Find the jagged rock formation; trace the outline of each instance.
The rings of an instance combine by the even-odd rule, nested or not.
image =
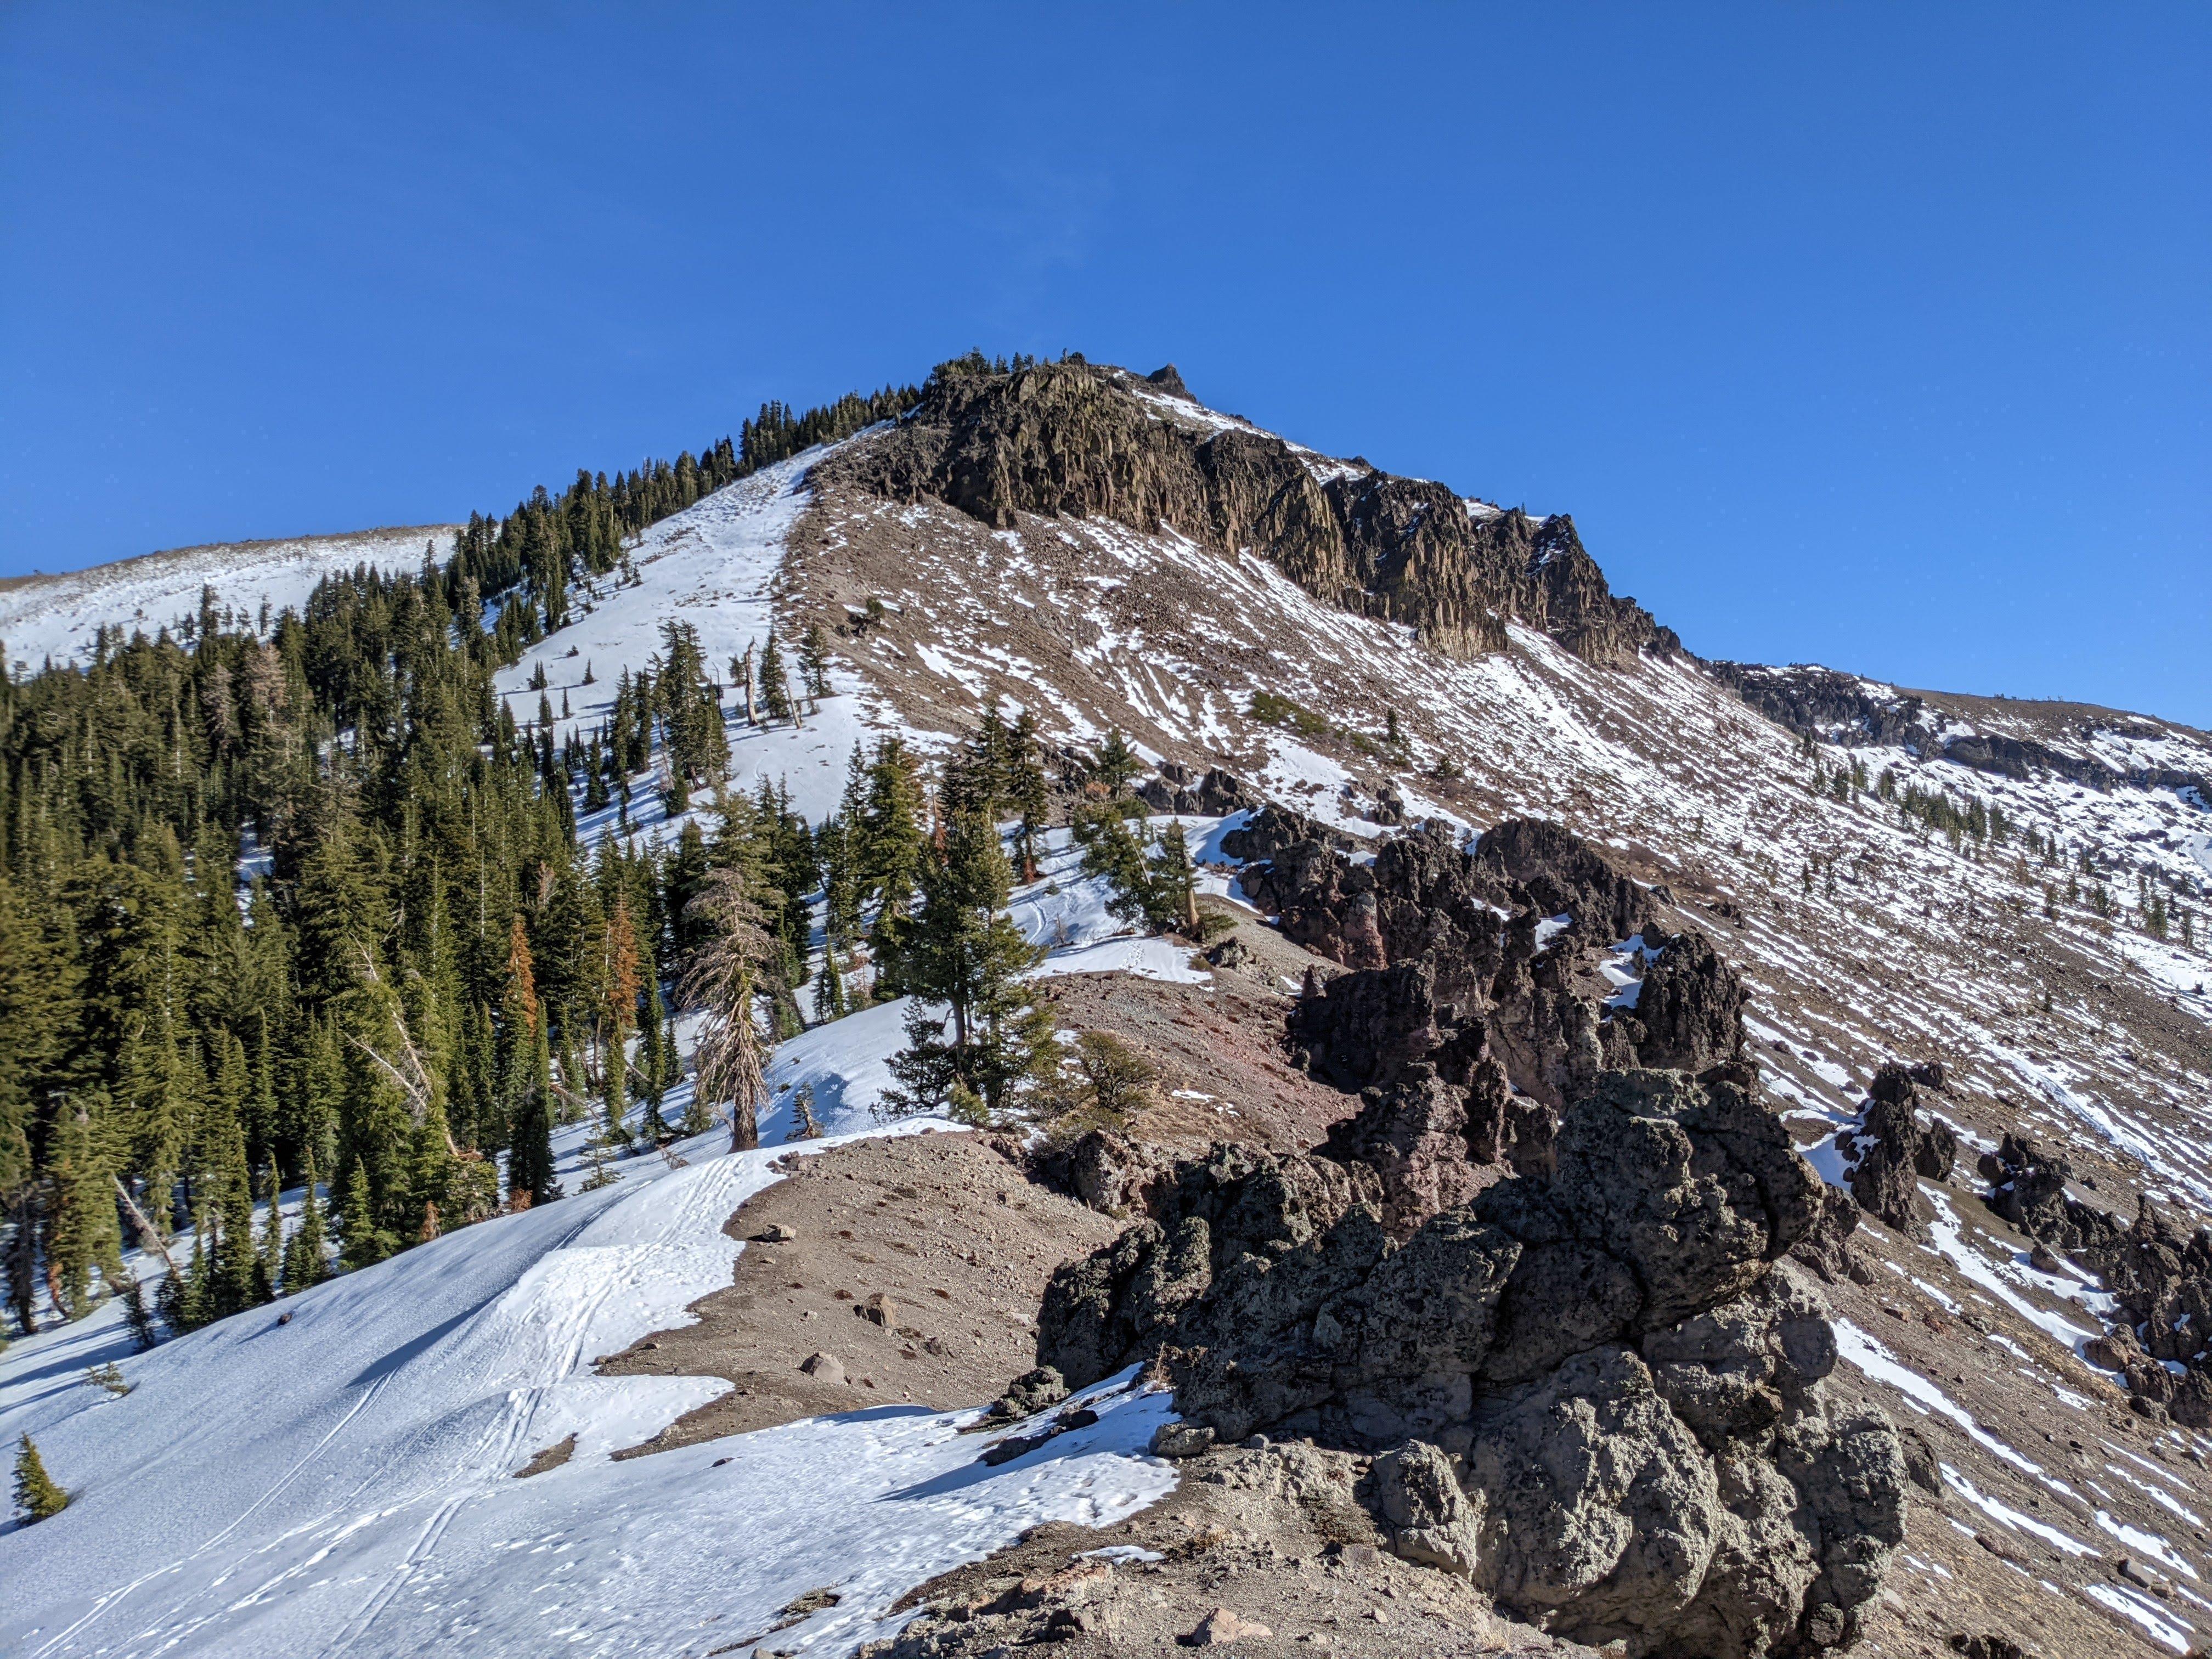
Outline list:
[[[1394,1182],[1415,1163],[1412,1188],[1392,1191],[1394,1218],[1415,1189],[1472,1191],[1473,1176],[1443,1172],[1444,1149],[1458,1134],[1461,1161],[1541,1169],[1559,1108],[1587,1094],[1601,1069],[1658,1066],[1700,1073],[1741,1052],[1745,994],[1741,981],[1700,933],[1670,933],[1658,918],[1660,898],[1556,823],[1509,819],[1464,850],[1438,825],[1385,841],[1370,866],[1358,864],[1317,839],[1283,842],[1297,824],[1263,814],[1249,828],[1249,848],[1269,855],[1244,871],[1243,887],[1292,939],[1355,970],[1308,987],[1288,1024],[1292,1054],[1316,1075],[1348,1091],[1375,1091],[1337,1149],[1351,1156],[1398,1141],[1411,1150],[1375,1160]],[[1642,968],[1632,997],[1601,971],[1607,960]],[[1424,1067],[1413,1092],[1401,1099],[1397,1085]],[[1422,1126],[1394,1128],[1390,1120],[1407,1111]]]
[[[1886,1419],[1832,1417],[1820,1387],[1836,1353],[1813,1281],[1778,1260],[1814,1226],[1819,1182],[1733,1067],[1697,1079],[1672,1072],[1607,1072],[1562,1121],[1552,1173],[1500,1181],[1394,1242],[1376,1200],[1382,1181],[1364,1166],[1224,1147],[1181,1168],[1152,1219],[1053,1279],[1040,1317],[1039,1358],[1080,1386],[1138,1357],[1164,1358],[1184,1417],[1231,1442],[1260,1431],[1377,1454],[1369,1497],[1396,1547],[1413,1558],[1467,1574],[1500,1603],[1577,1642],[1625,1641],[1631,1655],[1736,1656],[1803,1651],[1845,1643],[1902,1533],[1905,1454]]]
[[[1236,775],[1218,767],[1210,769],[1201,775],[1176,762],[1161,761],[1155,775],[1137,786],[1136,794],[1156,812],[1220,817],[1257,805],[1257,801],[1245,784]]]
[[[1509,617],[1548,631],[1585,660],[1603,665],[1632,659],[1641,650],[1678,651],[1679,640],[1628,599],[1613,596],[1565,514],[1540,520],[1467,501],[1440,483],[1395,477],[1361,465],[1326,464],[1278,438],[1206,415],[1174,377],[1143,380],[1121,370],[1069,360],[1001,374],[946,372],[932,376],[921,405],[889,432],[854,445],[825,464],[824,477],[902,503],[935,497],[997,528],[1012,527],[1019,514],[1110,518],[1148,534],[1164,526],[1224,553],[1249,550],[1269,559],[1308,592],[1356,612],[1413,625],[1436,650],[1462,657],[1504,649]]]
[[[2126,1318],[2085,1346],[2087,1359],[2122,1376],[2136,1412],[2153,1418],[2170,1417],[2192,1428],[2212,1428],[2212,1229],[2185,1235],[2157,1205],[2143,1198],[2132,1224],[2075,1197],[2065,1190],[2074,1173],[2069,1159],[2022,1136],[2007,1134],[1995,1154],[1983,1153],[1978,1169],[1994,1186],[1985,1200],[1993,1211],[2022,1231],[2097,1274],[2125,1311]]]
[[[1911,1066],[1893,1063],[1880,1068],[1873,1080],[1848,1173],[1851,1193],[1863,1209],[1911,1237],[1925,1241],[1935,1210],[1919,1189],[1920,1180],[1940,1182],[1948,1179],[1956,1159],[1955,1133],[1939,1119],[1923,1121],[1918,1111],[1921,1086],[1942,1087],[1942,1067],[1932,1064]]]

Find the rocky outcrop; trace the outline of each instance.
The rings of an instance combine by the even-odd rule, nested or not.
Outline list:
[[[1939,1119],[1923,1121],[1919,1112],[1922,1085],[1941,1086],[1941,1067],[1905,1066],[1893,1063],[1883,1066],[1875,1076],[1858,1131],[1852,1139],[1847,1176],[1853,1196],[1863,1209],[1909,1236],[1924,1242],[1929,1237],[1934,1207],[1919,1189],[1920,1181],[1942,1182],[1950,1176],[1956,1158],[1956,1134]]]
[[[1070,360],[1000,374],[945,367],[932,376],[919,406],[890,430],[848,447],[823,464],[819,477],[905,503],[935,497],[997,528],[1012,527],[1021,514],[1109,518],[1148,533],[1164,526],[1224,553],[1249,550],[1269,559],[1308,592],[1357,613],[1412,625],[1434,649],[1463,657],[1504,648],[1508,617],[1543,629],[1592,664],[1626,663],[1643,651],[1675,652],[1680,641],[1630,599],[1613,595],[1565,515],[1540,519],[1468,502],[1442,484],[1395,477],[1364,466],[1316,468],[1307,453],[1242,424],[1186,416],[1169,399],[1188,398],[1176,382],[1143,381],[1122,370]]]
[[[1977,1170],[1993,1188],[1984,1200],[1991,1210],[2022,1232],[2057,1250],[2086,1257],[2108,1252],[2127,1231],[2124,1222],[2075,1197],[2066,1190],[2075,1174],[2069,1158],[2026,1136],[2007,1133],[1996,1152],[1980,1154]]]
[[[1967,768],[2019,781],[2048,775],[2106,793],[2122,787],[2197,791],[2212,798],[2212,780],[2197,771],[2160,767],[2113,768],[2091,753],[2063,750],[2031,738],[1956,729],[1960,717],[1955,705],[1933,707],[1922,696],[1814,665],[1771,665],[1708,660],[1704,670],[1766,717],[1806,736],[1846,745],[1903,746],[1927,758],[1942,758]],[[2140,737],[2162,735],[2156,726],[2117,716],[2081,720],[2077,705],[2067,710],[2069,735],[2086,746],[2100,729]]]
[[[1740,979],[1701,933],[1669,932],[1657,918],[1660,898],[1556,823],[1509,819],[1465,848],[1434,824],[1383,842],[1370,864],[1358,864],[1317,840],[1280,841],[1292,824],[1262,815],[1253,823],[1270,855],[1243,871],[1243,886],[1292,939],[1355,970],[1310,984],[1288,1018],[1286,1037],[1293,1059],[1320,1078],[1349,1091],[1381,1091],[1349,1129],[1379,1145],[1403,1139],[1436,1145],[1426,1104],[1417,1114],[1424,1127],[1393,1127],[1385,1121],[1402,1105],[1392,1087],[1413,1067],[1425,1067],[1437,1086],[1456,1091],[1470,1159],[1542,1169],[1559,1109],[1589,1092],[1601,1069],[1656,1066],[1702,1073],[1742,1053],[1745,992]],[[1601,960],[1632,961],[1644,969],[1632,1000],[1600,973]]]
[[[1457,1206],[1499,1177],[1507,1164],[1533,1166],[1549,1151],[1553,1132],[1548,1113],[1525,1125],[1514,1108],[1510,1085],[1494,1058],[1478,1060],[1465,1088],[1451,1086],[1425,1060],[1408,1066],[1389,1087],[1366,1089],[1359,1112],[1332,1127],[1322,1152],[1337,1163],[1364,1165],[1376,1171],[1382,1183],[1382,1214],[1387,1230],[1401,1237],[1430,1217]]]
[[[1258,800],[1241,780],[1222,768],[1211,768],[1201,775],[1177,763],[1165,760],[1158,764],[1156,775],[1137,787],[1135,793],[1156,812],[1212,817],[1223,817],[1258,805]]]
[[[1229,1147],[1183,1167],[1153,1219],[1054,1278],[1040,1318],[1039,1357],[1079,1386],[1140,1356],[1165,1363],[1182,1416],[1230,1442],[1259,1432],[1379,1455],[1368,1488],[1382,1526],[1408,1558],[1467,1574],[1501,1604],[1577,1642],[1625,1642],[1630,1655],[1741,1656],[1833,1647],[1848,1640],[1901,1533],[1905,1463],[1886,1419],[1832,1413],[1820,1385],[1836,1355],[1814,1281],[1780,1260],[1815,1224],[1820,1184],[1775,1121],[1726,1070],[1701,1081],[1672,1072],[1607,1072],[1561,1122],[1550,1173],[1500,1180],[1395,1238],[1387,1212],[1394,1176],[1319,1157],[1283,1160]],[[1397,1085],[1406,1124],[1419,1116],[1427,1133],[1389,1143],[1399,1183],[1449,1164],[1423,1152],[1463,1133],[1431,1074],[1408,1073]]]
[[[2171,1418],[2195,1429],[2212,1428],[2212,1230],[2185,1234],[2152,1200],[2142,1199],[2131,1224],[2067,1192],[2075,1173],[2067,1158],[2025,1137],[2008,1133],[1995,1153],[1982,1154],[1977,1167],[1993,1187],[1984,1200],[1994,1212],[2041,1244],[2071,1256],[2081,1267],[2100,1276],[2124,1314],[2106,1334],[2085,1345],[2085,1358],[2119,1375],[2140,1414]]]
[[[1866,681],[1860,677],[1812,665],[1771,665],[1713,660],[1702,665],[1708,674],[1735,692],[1744,702],[1778,724],[1825,741],[1912,748],[1931,753],[1936,721],[1929,717],[1924,699]]]
[[[1276,802],[1264,803],[1243,824],[1224,834],[1221,843],[1224,855],[1234,860],[1264,863],[1272,860],[1285,848],[1310,842],[1339,851],[1350,852],[1356,844],[1353,838]]]

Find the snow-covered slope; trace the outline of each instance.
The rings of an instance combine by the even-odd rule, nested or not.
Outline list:
[[[781,1645],[837,1653],[900,1622],[888,1609],[903,1591],[1048,1519],[1104,1526],[1172,1486],[1167,1466],[1139,1455],[1168,1409],[1166,1397],[1110,1382],[1094,1392],[1100,1420],[1036,1454],[987,1469],[959,1415],[891,1405],[629,1460],[610,1459],[729,1386],[714,1378],[594,1376],[593,1358],[686,1320],[685,1304],[727,1284],[738,1250],[721,1224],[742,1200],[779,1178],[778,1162],[839,1144],[717,1155],[709,1138],[676,1149],[692,1161],[626,1160],[617,1184],[451,1234],[381,1264],[134,1356],[113,1313],[20,1342],[0,1360],[0,1437],[29,1432],[82,1495],[58,1517],[0,1539],[0,1650],[16,1656],[516,1655],[706,1653],[764,1634],[805,1591],[836,1586],[838,1604],[778,1637]],[[830,1028],[817,1070],[851,1069],[869,1036],[860,1019]],[[81,1381],[82,1368],[114,1359],[132,1390],[119,1399]],[[534,1455],[574,1434],[574,1454],[561,1467],[518,1480]]]
[[[302,605],[319,580],[365,564],[385,571],[419,570],[428,547],[444,558],[452,550],[455,526],[428,526],[194,547],[163,551],[70,573],[0,580],[0,643],[9,663],[33,668],[45,659],[67,662],[89,653],[96,629],[102,625],[151,634],[198,612],[204,587],[213,586],[219,604],[240,618],[258,618],[264,601],[274,612]]]

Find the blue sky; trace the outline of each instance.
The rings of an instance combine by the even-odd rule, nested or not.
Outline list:
[[[0,13],[0,570],[58,569],[193,542],[432,520],[506,508],[531,487],[718,438],[769,396],[801,403],[923,374],[970,345],[1180,368],[1198,395],[1312,444],[1576,520],[1607,571],[1706,655],[1826,661],[1912,685],[2109,702],[2212,726],[2212,13],[2199,4],[902,8],[870,1],[784,7],[92,7],[14,1]]]

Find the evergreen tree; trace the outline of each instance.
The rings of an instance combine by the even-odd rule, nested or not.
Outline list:
[[[948,823],[945,848],[923,862],[921,902],[908,945],[906,972],[916,1003],[907,1021],[908,1048],[890,1065],[902,1088],[885,1101],[892,1113],[939,1109],[954,1101],[956,1089],[969,1091],[994,1115],[1005,1110],[1022,1087],[1037,1074],[1052,1042],[1049,1015],[1031,1004],[1027,986],[1018,976],[1042,957],[1003,912],[1011,891],[1011,875],[994,825],[980,816],[967,813]]]
[[[802,682],[809,698],[817,704],[820,699],[830,695],[828,678],[828,640],[826,633],[819,621],[810,623],[802,638],[799,657]]]
[[[789,691],[782,654],[778,644],[775,629],[771,625],[763,647],[759,667],[763,710],[771,723],[787,720],[801,725]]]
[[[1018,819],[1016,844],[1024,883],[1037,880],[1037,855],[1048,818],[1050,797],[1042,759],[1042,744],[1034,714],[1024,709],[1008,730],[1001,794]]]
[[[508,1176],[510,1204],[518,1209],[550,1201],[559,1195],[550,1140],[553,1109],[550,1051],[543,1011],[537,994],[532,957],[521,915],[512,917],[500,1023],[503,1051],[502,1092],[512,1129]]]
[[[905,988],[901,950],[925,848],[922,823],[924,800],[918,765],[899,738],[880,738],[869,767],[866,804],[860,817],[853,858],[862,902],[876,906],[871,943],[875,966],[874,996],[878,1000],[903,994]]]
[[[27,1432],[20,1437],[18,1453],[14,1468],[14,1498],[20,1523],[27,1526],[59,1514],[71,1501],[70,1494],[52,1480],[46,1469],[35,1443]]]
[[[1158,850],[1148,862],[1146,918],[1158,932],[1179,927],[1187,938],[1198,938],[1199,919],[1196,906],[1197,877],[1188,851],[1186,835],[1180,820],[1171,820],[1160,835]]]
[[[216,1235],[210,1255],[210,1277],[204,1312],[209,1320],[222,1318],[257,1304],[259,1258],[253,1228],[253,1205],[243,1130],[234,1117],[228,1117],[220,1130],[220,1145],[210,1184],[215,1195]]]
[[[1152,890],[1152,872],[1141,839],[1117,803],[1094,800],[1079,803],[1071,817],[1075,839],[1083,854],[1082,868],[1085,876],[1105,880],[1109,890],[1109,908],[1119,919],[1149,923],[1158,907]]]
[[[92,1310],[91,1279],[96,1269],[111,1287],[124,1278],[111,1164],[102,1154],[94,1124],[94,1111],[105,1120],[107,1103],[104,1091],[94,1090],[62,1111],[52,1149],[45,1211],[47,1224],[46,1247],[49,1284],[65,1317],[77,1318]]]
[[[300,1224],[283,1246],[281,1271],[282,1287],[287,1295],[295,1294],[329,1277],[327,1229],[314,1161],[311,1154],[305,1162],[303,1175],[305,1191]]]
[[[1111,730],[1090,760],[1087,769],[1091,778],[1104,787],[1109,796],[1121,796],[1144,769],[1145,763],[1119,728]]]

